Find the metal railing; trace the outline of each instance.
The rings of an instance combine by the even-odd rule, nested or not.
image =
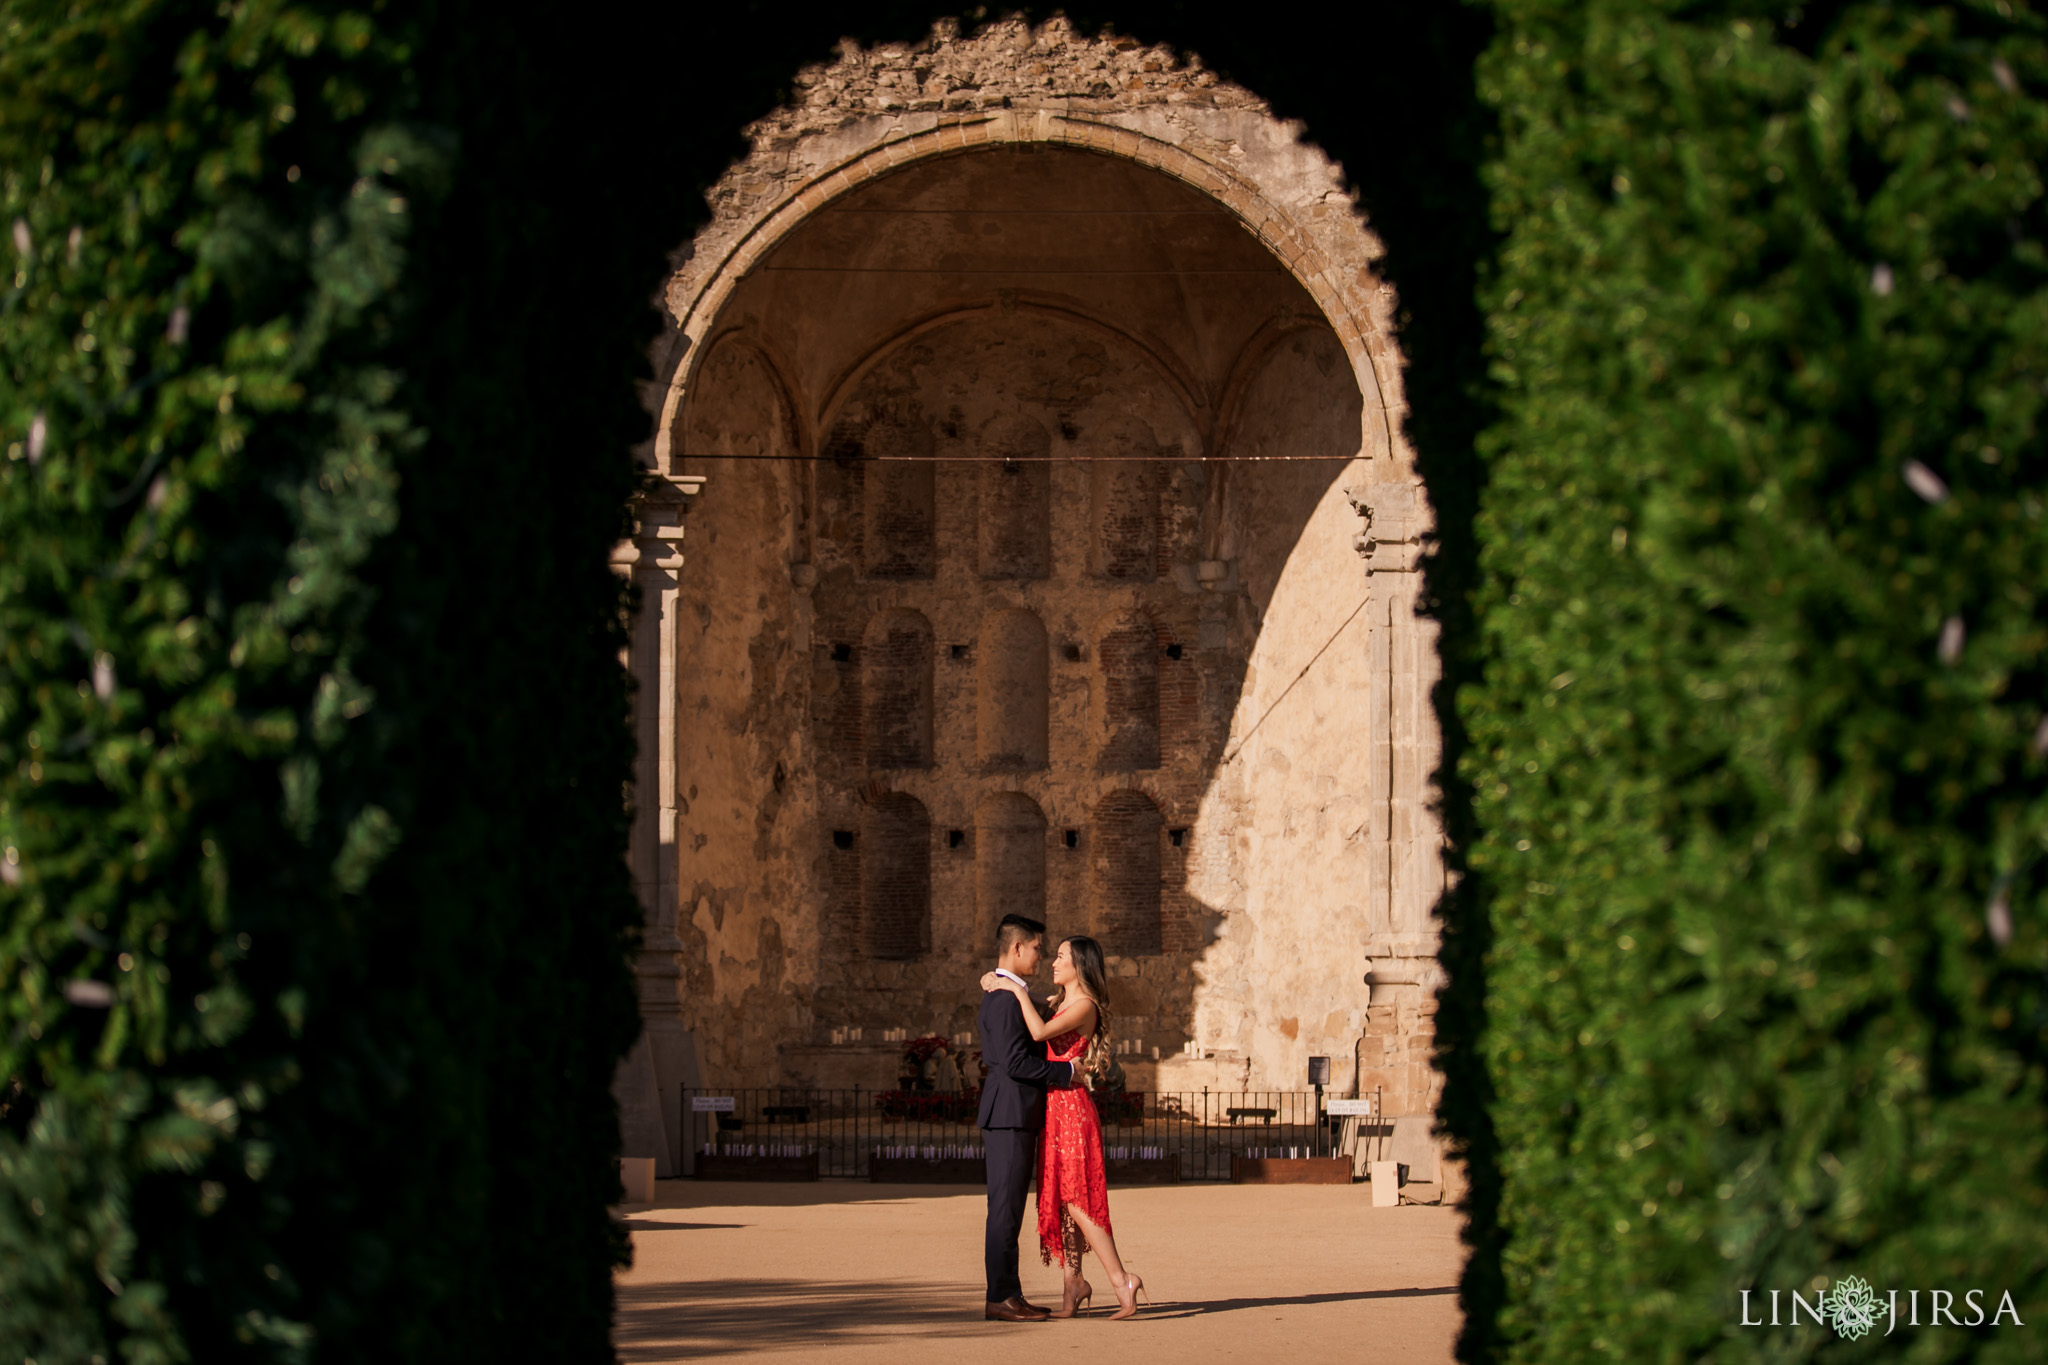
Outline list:
[[[682,1095],[685,1175],[738,1175],[755,1168],[765,1178],[979,1179],[974,1170],[983,1157],[982,1132],[974,1125],[978,1092],[935,1093],[771,1087],[685,1088]],[[1331,1115],[1312,1091],[1206,1092],[1093,1092],[1111,1182],[1230,1180],[1233,1157],[1269,1158],[1351,1156],[1359,1143],[1383,1143],[1386,1130],[1374,1094],[1369,1115]]]

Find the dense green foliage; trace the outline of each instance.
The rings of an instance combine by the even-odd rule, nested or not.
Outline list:
[[[1466,852],[1494,935],[1483,1045],[1499,1148],[1505,1301],[1497,1320],[1472,1324],[1466,1357],[1520,1360],[2033,1359],[2039,1327],[1907,1329],[1852,1345],[1826,1328],[1738,1328],[1740,1289],[1811,1291],[1847,1274],[1885,1290],[2010,1290],[2023,1315],[2048,1301],[2048,1129],[2042,1059],[2048,1040],[2048,728],[2047,452],[2041,427],[2048,370],[2048,46],[2040,19],[2002,3],[1941,8],[1871,3],[1798,9],[1503,0],[1478,87],[1501,121],[1490,183],[1502,246],[1485,301],[1501,419],[1487,436],[1478,645],[1486,672],[1456,699],[1472,741],[1463,766],[1478,836]]]
[[[609,1359],[613,1067],[636,1024],[624,949],[638,916],[620,863],[629,750],[618,649],[621,587],[603,564],[631,483],[647,290],[681,214],[602,137],[573,35],[535,35],[495,9],[133,0],[76,7],[16,0],[0,7],[0,839],[0,1078],[14,1077],[0,1132],[0,1357],[43,1361]],[[657,89],[626,53],[609,64],[626,89]],[[601,112],[632,123],[648,112],[617,96]]]

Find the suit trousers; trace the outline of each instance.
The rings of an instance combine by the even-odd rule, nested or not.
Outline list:
[[[1021,1295],[1018,1243],[1027,1196],[1037,1156],[1039,1131],[1035,1129],[985,1129],[984,1134],[988,1200],[985,1239],[985,1267],[988,1303],[999,1303]]]

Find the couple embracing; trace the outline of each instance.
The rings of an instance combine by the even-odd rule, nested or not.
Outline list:
[[[976,1123],[984,1131],[988,1192],[985,1319],[1018,1322],[1074,1317],[1091,1298],[1092,1288],[1080,1274],[1083,1251],[1093,1249],[1120,1304],[1112,1319],[1134,1317],[1142,1280],[1122,1266],[1111,1231],[1100,1123],[1086,1087],[1107,1068],[1109,996],[1103,954],[1095,939],[1077,935],[1060,942],[1051,967],[1055,991],[1042,1010],[1028,989],[1044,955],[1045,925],[1022,916],[1006,915],[997,929],[998,967],[980,980],[985,993],[978,1017],[987,1071]],[[1065,1271],[1061,1308],[1050,1310],[1025,1301],[1018,1272],[1018,1241],[1027,1190],[1034,1172],[1038,1177],[1037,1219],[1042,1261],[1049,1265],[1057,1255]]]

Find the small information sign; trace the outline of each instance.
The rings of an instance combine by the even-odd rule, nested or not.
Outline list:
[[[1335,1116],[1373,1116],[1376,1102],[1372,1097],[1359,1098],[1332,1098],[1326,1102],[1326,1109],[1329,1114]]]
[[[691,1100],[692,1112],[716,1112],[729,1113],[734,1110],[734,1098],[730,1096],[693,1096]]]

